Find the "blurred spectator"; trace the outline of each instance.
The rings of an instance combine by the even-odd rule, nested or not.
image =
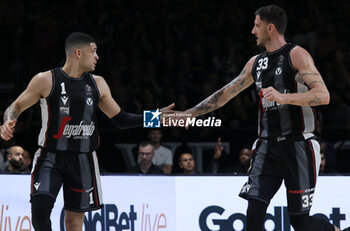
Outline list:
[[[32,161],[30,153],[26,150],[24,148],[23,159],[23,166],[21,170],[26,173],[30,173],[31,169],[31,167]]]
[[[8,158],[7,157],[7,153],[8,149],[12,146],[14,146],[14,144],[13,140],[7,141],[4,140],[0,138],[0,171],[4,170],[9,164]]]
[[[252,160],[252,155],[251,146],[249,145],[243,145],[240,151],[239,158],[239,165],[233,167],[232,172],[236,174],[239,173],[248,173],[248,170],[250,166],[251,158]]]
[[[241,147],[239,155],[239,164],[237,165],[232,165],[234,164],[222,155],[224,149],[221,144],[221,140],[222,139],[218,138],[212,162],[210,168],[209,168],[211,173],[235,173],[233,174],[247,173],[250,166],[250,164],[252,157],[252,153],[250,145],[245,144]]]
[[[154,151],[153,164],[162,169],[165,174],[171,174],[172,170],[173,162],[173,156],[171,150],[161,145],[161,140],[163,135],[161,129],[153,129],[149,132],[148,137],[152,143],[154,148]]]
[[[7,156],[9,163],[9,164],[6,168],[5,166],[4,172],[11,173],[20,173],[24,172],[22,171],[24,163],[23,161],[24,151],[22,147],[18,146],[11,146],[7,151]]]
[[[182,170],[184,174],[193,174],[197,173],[195,169],[196,168],[196,164],[192,154],[187,152],[180,154],[178,162],[179,162],[179,166]]]
[[[163,173],[162,169],[158,168],[157,166],[153,165],[152,160],[154,156],[154,148],[151,142],[147,141],[143,141],[139,144],[138,149],[138,156],[140,160],[140,161],[136,166],[132,167],[127,170],[127,173],[131,173],[150,174],[163,174]]]
[[[224,148],[221,143],[221,138],[219,137],[216,144],[213,158],[210,164],[209,168],[209,172],[212,173],[218,173],[220,165],[219,160],[221,158],[222,154]]]
[[[321,160],[319,172],[320,174],[325,173],[336,173],[336,171],[331,168],[327,163],[325,154],[323,150],[321,148],[320,156],[321,154]]]

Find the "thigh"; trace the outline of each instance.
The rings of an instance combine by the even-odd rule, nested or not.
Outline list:
[[[279,165],[278,165],[276,153],[277,153],[273,144],[271,144],[266,140],[258,140],[253,147],[253,158],[249,172],[249,178],[247,183],[243,187],[241,191],[240,196],[246,199],[250,198],[255,199],[261,200],[268,204],[280,187],[283,179],[280,173]]]
[[[96,154],[95,152],[91,153],[75,154],[66,156],[63,162],[65,166],[64,176],[63,183],[64,195],[65,209],[70,211],[77,212],[83,212],[91,210],[95,210],[102,207],[102,194],[100,180],[100,176]]]
[[[38,149],[34,157],[33,166],[31,174],[31,196],[39,194],[47,194],[55,198],[56,198],[62,184],[62,176],[58,164],[56,160],[57,154],[50,152],[48,152],[42,149]]]
[[[285,183],[287,191],[288,209],[291,214],[308,212],[311,208],[317,179],[320,162],[320,147],[317,141],[312,139],[308,140],[296,141],[291,143],[286,156],[287,159],[285,168],[286,172]]]

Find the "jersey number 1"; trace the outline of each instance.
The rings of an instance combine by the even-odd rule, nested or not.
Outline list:
[[[63,82],[59,85],[61,85],[61,93],[62,95],[66,94],[65,85],[65,83]]]
[[[93,196],[93,192],[90,192],[89,197],[90,199],[89,204],[94,204]]]

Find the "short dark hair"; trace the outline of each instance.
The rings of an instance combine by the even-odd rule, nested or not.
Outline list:
[[[250,144],[244,144],[242,145],[240,150],[246,149],[251,150],[252,149],[252,145]]]
[[[277,30],[280,34],[284,34],[286,30],[288,19],[287,21],[287,16],[285,11],[280,7],[276,5],[269,5],[267,6],[263,6],[256,10],[255,15],[259,16],[261,20],[274,24]]]
[[[181,152],[178,158],[178,162],[181,162],[181,158],[184,154],[188,154],[192,156],[194,158],[193,154],[192,153],[188,151],[189,152],[184,151],[186,152]]]
[[[152,142],[149,140],[142,140],[139,144],[138,146],[140,147],[144,147],[150,145],[153,147],[154,147]]]
[[[87,34],[80,32],[73,32],[66,38],[65,43],[65,47],[66,55],[71,49],[75,49],[78,48],[83,45],[88,45],[91,43],[96,43],[96,40],[91,36]]]

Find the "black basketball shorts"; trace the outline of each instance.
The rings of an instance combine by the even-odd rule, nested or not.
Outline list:
[[[252,198],[260,200],[268,204],[280,187],[283,180],[287,190],[288,211],[292,214],[308,213],[312,205],[313,197],[321,159],[320,156],[320,147],[318,142],[314,138],[305,139],[303,135],[292,135],[271,140],[263,139],[258,139],[253,146],[253,157],[250,168],[248,181],[243,187],[239,195],[246,199]]]
[[[99,170],[96,153],[97,152],[87,153],[52,152],[39,148],[34,157],[33,166],[31,174],[31,197],[41,194],[46,194],[56,198],[61,187],[63,184],[64,209],[76,212],[83,212],[92,210],[96,210],[102,207],[102,195]]]

